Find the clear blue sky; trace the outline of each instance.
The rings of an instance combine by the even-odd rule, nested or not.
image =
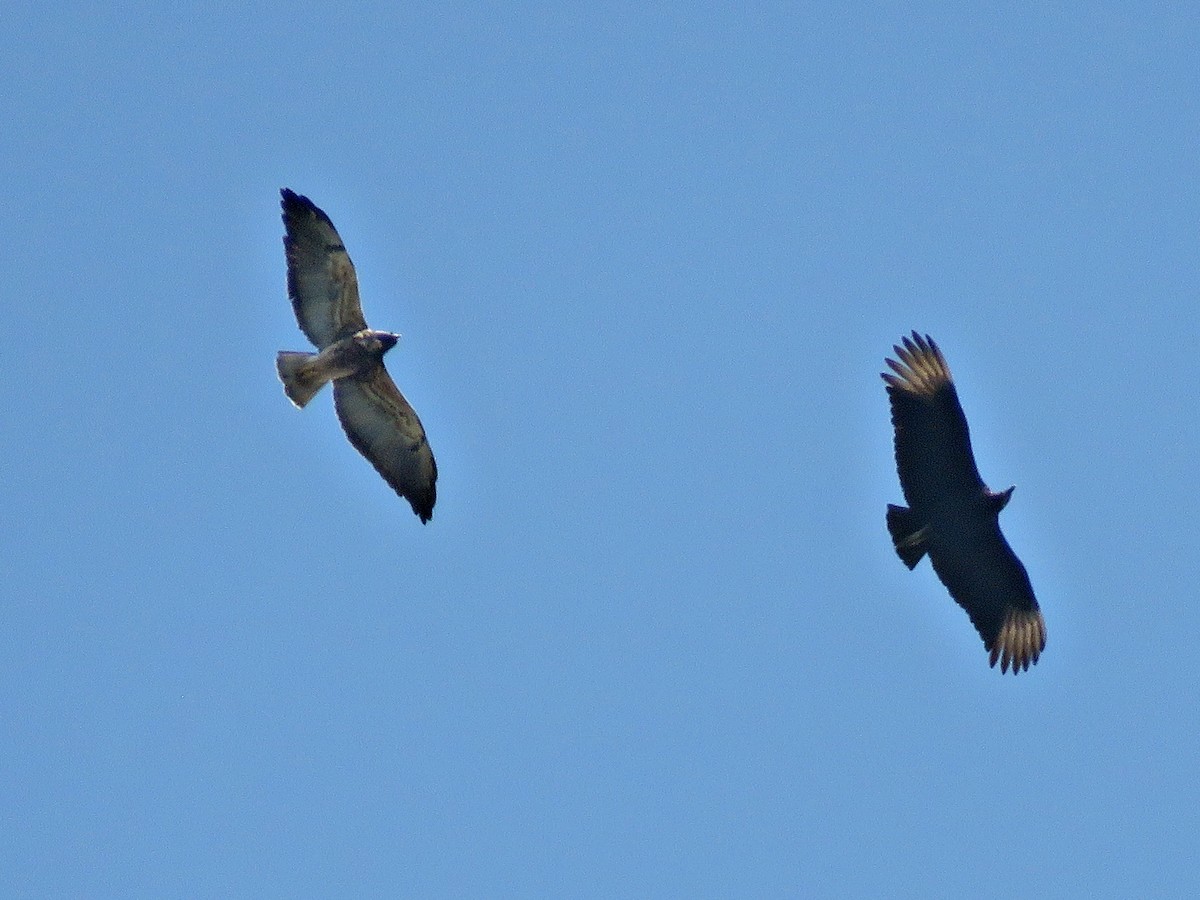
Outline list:
[[[0,43],[5,348],[0,535],[0,894],[7,896],[1130,897],[1198,887],[1197,412],[1200,12],[1185,4],[992,4],[969,13],[952,4],[551,4],[24,4],[9,9]],[[884,504],[900,500],[881,368],[893,342],[915,327],[936,337],[954,369],[986,481],[1018,488],[1001,524],[1032,575],[1050,634],[1041,663],[1015,679],[988,668],[982,643],[925,564],[910,574],[890,550]],[[286,402],[272,368],[276,349],[307,349],[286,300],[278,189],[304,192],[333,217],[356,263],[369,322],[405,335],[388,366],[425,423],[441,472],[435,520],[424,528],[343,438],[326,394],[301,413]]]

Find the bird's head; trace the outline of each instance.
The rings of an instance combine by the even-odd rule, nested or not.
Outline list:
[[[987,494],[989,505],[995,513],[999,513],[1008,504],[1015,489],[1015,484],[1005,490],[998,492],[993,492],[989,490]]]
[[[353,341],[365,352],[369,354],[376,354],[380,357],[396,345],[401,336],[394,333],[365,329],[353,335]]]

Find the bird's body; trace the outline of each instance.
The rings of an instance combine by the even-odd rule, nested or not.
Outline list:
[[[307,198],[284,188],[282,197],[288,289],[299,326],[320,352],[281,351],[277,356],[277,370],[289,400],[302,409],[327,382],[333,381],[335,406],[346,436],[397,493],[406,498],[423,523],[430,519],[436,499],[437,467],[420,420],[385,370],[382,356],[395,346],[400,335],[369,329],[361,311],[355,269],[330,218]]]
[[[288,397],[299,408],[303,408],[327,382],[337,380],[369,373],[381,364],[382,356],[396,344],[399,336],[388,332],[365,330],[339,340],[323,349],[317,354],[294,351],[280,351],[277,355],[277,369]]]
[[[934,340],[915,333],[894,348],[899,360],[885,360],[894,373],[883,373],[892,409],[897,470],[908,507],[888,505],[887,523],[897,554],[911,570],[927,553],[938,577],[967,612],[989,651],[991,664],[1018,672],[1037,662],[1046,640],[1045,624],[1023,563],[1016,557],[999,528],[998,515],[1011,498],[1013,487],[1001,492],[989,491],[978,473],[970,443],[969,431],[948,366]]]

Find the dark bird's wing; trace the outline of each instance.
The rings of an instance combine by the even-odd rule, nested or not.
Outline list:
[[[939,348],[931,338],[913,332],[912,339],[903,338],[903,346],[893,347],[900,360],[885,360],[894,373],[882,373],[890,401],[895,437],[895,457],[902,490],[910,506],[918,509],[929,506],[947,494],[977,494],[985,489],[973,456],[967,422],[958,399],[949,368]]]
[[[367,327],[361,308],[355,269],[337,232],[327,215],[308,199],[285,188],[281,191],[283,216],[286,233],[284,240],[287,263],[287,283],[295,314],[301,329],[311,342],[320,349]]]
[[[1015,672],[1024,670],[1037,661],[1046,644],[1046,627],[1025,567],[1012,550],[993,517],[967,532],[955,535],[950,539],[935,537],[930,550],[930,559],[935,571],[953,598],[967,613],[989,652],[991,666],[999,660],[1003,672],[1011,666]]]
[[[334,383],[335,406],[340,420],[350,441],[372,464],[389,485],[400,495],[409,501],[415,513],[425,522],[431,518],[436,499],[437,467],[422,424],[381,363],[377,367],[357,376],[338,379]]]

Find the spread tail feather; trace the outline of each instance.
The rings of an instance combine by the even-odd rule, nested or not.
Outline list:
[[[904,563],[910,570],[914,568],[928,550],[927,536],[927,526],[909,508],[888,504],[886,521],[896,552]]]
[[[291,351],[280,351],[277,355],[277,371],[287,396],[296,407],[303,408],[324,385],[328,380],[309,366],[310,362],[317,359],[317,354]]]

